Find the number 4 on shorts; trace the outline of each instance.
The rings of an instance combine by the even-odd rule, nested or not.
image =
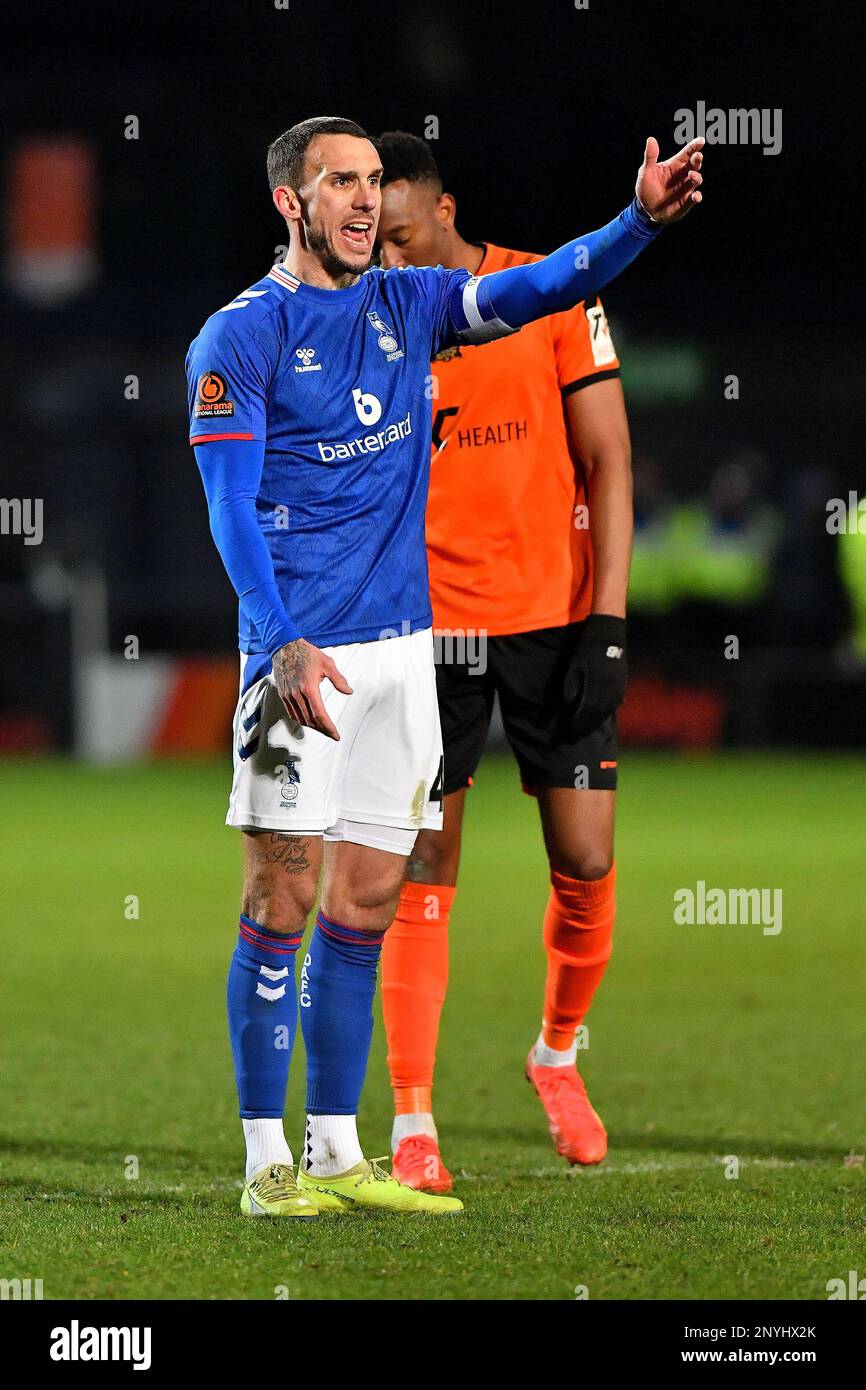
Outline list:
[[[443,802],[444,754],[440,759],[436,776],[430,790],[428,800],[431,802],[437,802],[441,810]]]

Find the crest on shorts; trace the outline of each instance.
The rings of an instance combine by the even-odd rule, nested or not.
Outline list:
[[[281,804],[288,809],[292,808],[291,804],[297,800],[300,775],[296,765],[297,759],[291,756],[286,758],[285,762],[278,765],[274,771],[280,784],[280,794]]]
[[[300,783],[300,773],[296,767],[297,757],[286,757],[285,762],[281,764],[276,768],[276,772],[278,779],[282,785],[296,785]]]

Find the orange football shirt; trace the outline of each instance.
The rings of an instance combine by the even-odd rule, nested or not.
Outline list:
[[[576,511],[586,500],[582,468],[569,443],[563,395],[619,373],[619,364],[600,300],[531,323],[513,335],[482,345],[446,349],[431,364],[434,377],[432,459],[426,530],[434,628],[481,629],[492,635],[519,633],[578,621],[589,613],[592,590],[592,556],[587,528],[574,524],[586,515]],[[543,257],[487,244],[478,275],[539,260]]]

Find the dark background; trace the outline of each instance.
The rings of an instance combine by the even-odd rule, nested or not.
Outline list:
[[[750,505],[773,513],[778,529],[766,585],[741,622],[751,653],[760,652],[767,709],[757,725],[736,716],[739,676],[722,665],[715,639],[734,618],[686,601],[676,617],[635,616],[635,667],[718,685],[733,702],[727,737],[777,740],[793,722],[800,742],[862,740],[862,660],[852,635],[853,617],[823,520],[825,499],[866,487],[862,242],[862,17],[858,4],[644,4],[597,0],[581,11],[568,0],[539,3],[339,3],[199,3],[169,6],[5,7],[0,127],[4,168],[24,136],[78,136],[92,148],[97,170],[99,276],[89,288],[62,304],[37,307],[6,281],[2,294],[5,421],[0,495],[45,498],[45,541],[37,548],[0,536],[0,720],[35,716],[34,739],[69,743],[70,647],[57,574],[98,573],[107,585],[110,648],[134,632],[146,651],[230,652],[235,642],[235,605],[212,544],[187,430],[183,357],[205,317],[264,272],[285,236],[267,189],[263,157],[269,140],[299,119],[322,112],[352,116],[372,133],[397,126],[421,134],[429,114],[440,120],[435,152],[467,238],[544,251],[609,219],[628,201],[648,133],[670,154],[677,107],[782,107],[783,151],[772,158],[755,145],[708,147],[704,207],[668,235],[604,296],[624,368],[638,472],[652,460],[671,499],[705,504],[715,470],[734,459],[750,474]],[[667,348],[683,354],[697,372],[692,386],[652,389],[653,365]],[[738,374],[741,399],[725,401],[723,379]],[[140,400],[124,399],[124,377],[140,379]],[[124,119],[138,116],[140,139],[124,139]]]

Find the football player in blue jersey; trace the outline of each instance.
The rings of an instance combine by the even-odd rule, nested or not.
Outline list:
[[[381,202],[379,154],[363,130],[352,121],[326,116],[304,121],[281,135],[267,151],[272,198],[290,233],[286,259],[209,318],[187,353],[191,436],[206,492],[213,536],[240,603],[241,686],[234,726],[234,775],[226,823],[243,831],[245,866],[239,933],[228,976],[228,1019],[247,1154],[241,1209],[248,1215],[306,1217],[367,1207],[444,1214],[462,1211],[461,1201],[404,1187],[362,1153],[355,1122],[369,1053],[378,958],[418,830],[442,827],[442,770],[424,534],[429,461],[429,362],[449,344],[483,343],[590,297],[623,269],[661,230],[701,201],[701,139],[660,163],[657,142],[648,139],[632,203],[614,221],[534,263],[480,277],[440,267],[370,268]],[[298,1003],[307,1056],[306,1136],[297,1179],[282,1123]],[[323,870],[321,905],[295,993],[295,959]]]

